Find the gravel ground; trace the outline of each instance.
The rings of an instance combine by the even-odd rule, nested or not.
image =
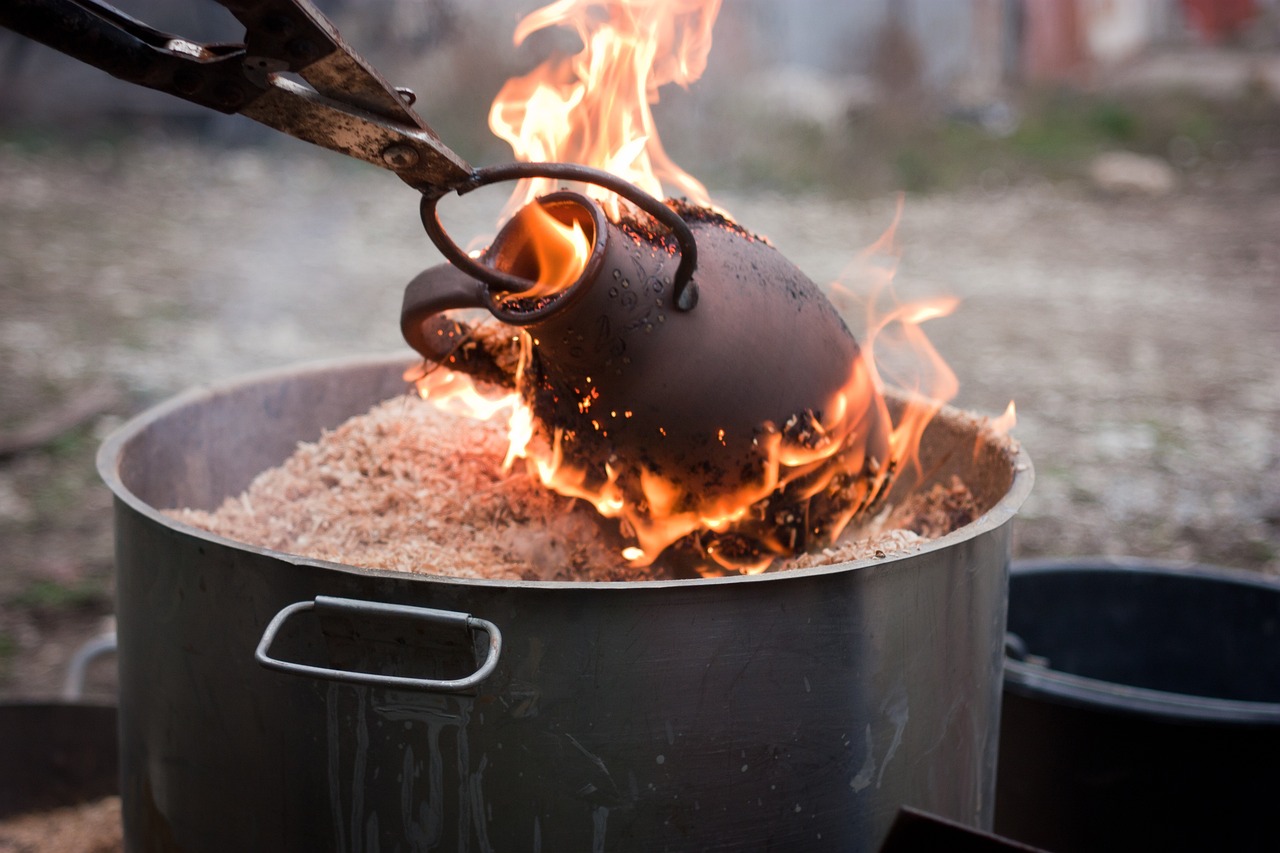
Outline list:
[[[97,480],[92,461],[97,440],[121,419],[191,385],[264,368],[341,355],[402,350],[396,321],[402,285],[439,257],[420,230],[414,194],[385,173],[286,141],[269,149],[228,150],[157,138],[56,150],[0,149],[0,435],[11,435],[61,407],[88,398],[93,416],[34,449],[0,457],[0,695],[56,693],[66,657],[84,638],[111,626],[110,496]],[[994,415],[1016,400],[1019,437],[1037,466],[1037,484],[1016,525],[1016,556],[1108,554],[1213,562],[1277,575],[1280,565],[1280,150],[1250,152],[1231,168],[1197,176],[1165,195],[1109,195],[1082,183],[1025,182],[907,200],[898,234],[903,253],[896,286],[904,299],[951,293],[963,300],[954,315],[929,325],[932,338],[960,377],[959,406]],[[896,199],[841,203],[820,198],[716,194],[716,200],[821,282],[834,278],[890,224]],[[459,237],[484,234],[494,212],[470,200],[451,202]],[[90,691],[110,692],[110,672],[91,678]]]

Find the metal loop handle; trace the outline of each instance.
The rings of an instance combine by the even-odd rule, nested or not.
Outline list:
[[[268,624],[255,652],[255,658],[259,664],[275,670],[360,685],[454,693],[467,691],[486,679],[495,669],[501,652],[502,640],[500,631],[492,622],[459,612],[405,605],[322,596],[318,596],[312,601],[295,602],[281,609]],[[474,673],[464,678],[446,680],[387,675],[322,667],[281,660],[270,656],[270,648],[285,622],[294,614],[318,608],[376,616],[393,616],[406,617],[427,623],[451,625],[485,632],[488,638],[488,652],[484,661]]]
[[[83,697],[88,668],[92,662],[105,655],[115,653],[118,647],[116,631],[110,631],[88,640],[77,649],[69,663],[62,690],[62,698],[68,701],[80,701]]]
[[[455,189],[460,196],[493,183],[537,177],[574,181],[600,186],[623,197],[667,227],[681,248],[681,257],[673,279],[674,304],[681,311],[689,311],[697,304],[697,287],[691,280],[697,266],[697,244],[692,228],[673,209],[633,184],[605,171],[575,164],[538,162],[504,164],[475,170],[465,182],[449,186],[443,193],[423,195],[420,209],[423,226],[432,241],[451,264],[497,290],[510,293],[521,293],[533,287],[535,282],[480,264],[453,241],[442,226],[437,208],[438,202],[447,192]]]

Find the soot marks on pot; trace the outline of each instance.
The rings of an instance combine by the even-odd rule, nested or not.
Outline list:
[[[563,761],[560,768],[567,787],[571,788],[574,796],[593,804],[598,808],[607,808],[624,804],[628,800],[614,780],[604,760],[590,750],[578,739],[567,733],[560,733],[560,737],[572,748],[560,751]]]
[[[606,834],[609,811],[608,807],[600,806],[593,811],[592,818],[593,828],[592,849],[593,853],[603,853]]]
[[[865,740],[866,756],[863,763],[858,772],[850,781],[849,786],[856,794],[871,785],[876,769],[876,765],[874,753],[874,744],[870,722],[865,727]]]
[[[881,711],[895,728],[876,781],[877,789],[883,782],[884,776],[889,764],[901,743],[909,717],[909,706],[906,685],[900,681],[896,685],[894,692],[887,697],[882,704]]]
[[[485,754],[472,759],[469,735],[475,698],[335,684],[329,686],[326,696],[329,802],[336,849],[362,853],[401,848],[408,841],[411,850],[449,849],[491,851],[488,835],[489,810],[484,795],[484,777],[491,764]]]
[[[537,717],[539,713],[539,701],[541,697],[541,691],[538,686],[540,669],[544,651],[543,641],[538,638],[530,638],[528,653],[520,662],[507,688],[499,698],[511,718],[518,720]]]

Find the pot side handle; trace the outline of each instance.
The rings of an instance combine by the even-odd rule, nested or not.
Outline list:
[[[474,688],[488,677],[496,668],[501,651],[502,639],[499,629],[492,622],[464,613],[416,606],[324,596],[317,596],[314,600],[297,602],[283,607],[269,622],[255,651],[255,658],[262,666],[279,671],[359,685],[451,693],[465,692]],[[386,616],[481,631],[486,635],[488,651],[484,660],[475,672],[463,678],[447,679],[418,678],[330,668],[283,660],[270,656],[270,649],[287,620],[295,614],[317,608],[366,616]]]

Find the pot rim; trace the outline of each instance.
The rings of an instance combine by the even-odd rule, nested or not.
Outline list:
[[[472,578],[361,567],[286,553],[234,540],[171,518],[139,497],[123,483],[120,473],[120,460],[127,444],[155,423],[184,408],[250,385],[345,369],[380,366],[403,369],[416,359],[401,352],[393,354],[348,356],[304,362],[297,365],[265,369],[222,380],[197,384],[138,414],[114,430],[101,444],[96,459],[98,473],[117,499],[157,524],[195,538],[301,566],[310,566],[365,576],[370,575],[411,581],[469,586],[536,589],[614,589],[626,591],[680,587],[716,587],[727,584],[780,582],[789,578],[811,578],[861,569],[943,550],[1008,524],[1029,494],[1035,478],[1030,458],[1018,442],[1011,449],[1013,476],[1009,489],[991,508],[967,525],[924,544],[906,554],[751,575],[704,578],[627,581],[555,581]],[[945,405],[937,415],[956,414],[961,410]]]
[[[1210,697],[1139,687],[1059,671],[1047,666],[1005,657],[1005,691],[1069,705],[1104,709],[1125,714],[1153,716],[1171,721],[1228,724],[1280,724],[1280,702],[1249,701]],[[1188,562],[1158,561],[1128,557],[1085,557],[1076,559],[1050,558],[1014,561],[1010,568],[1010,577],[1056,574],[1066,571],[1102,574],[1122,573],[1160,577],[1192,578],[1252,587],[1280,593],[1280,582],[1243,570]]]

